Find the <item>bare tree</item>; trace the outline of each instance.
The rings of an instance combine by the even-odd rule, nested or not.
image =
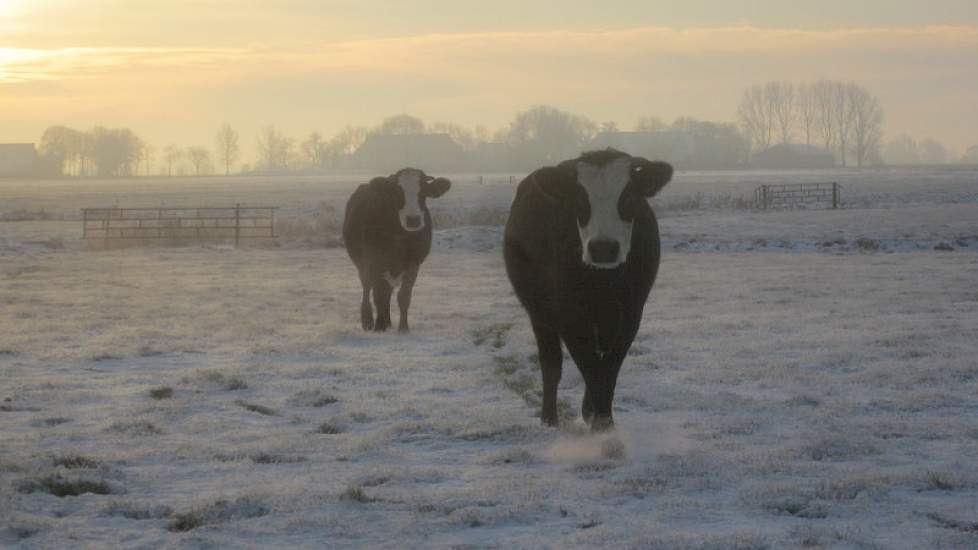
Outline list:
[[[346,155],[353,154],[362,145],[366,138],[368,132],[366,128],[350,126],[348,125],[330,140],[331,147],[333,147],[341,154]]]
[[[179,163],[183,156],[183,151],[173,144],[170,144],[163,148],[164,161],[167,166],[167,176],[172,176],[174,163],[175,164]]]
[[[477,142],[472,131],[456,123],[448,122],[437,122],[430,125],[428,131],[431,133],[441,133],[448,134],[451,139],[465,150],[470,151],[474,150]]]
[[[476,125],[473,130],[473,138],[477,143],[489,143],[492,139],[492,135],[488,127],[484,125]]]
[[[601,123],[599,127],[599,131],[605,133],[617,133],[619,130],[617,123],[613,121],[606,121]]]
[[[349,125],[332,137],[325,146],[323,153],[324,156],[323,161],[325,165],[335,167],[340,165],[342,159],[355,153],[365,140],[368,133],[367,129],[362,127],[355,127]]]
[[[865,89],[855,84],[850,83],[846,87],[847,100],[849,104],[849,111],[852,143],[852,148],[857,166],[861,167],[865,165],[872,155],[878,157],[882,135],[883,112],[878,99]]]
[[[646,116],[639,119],[635,127],[635,130],[641,132],[661,132],[669,129],[669,125],[664,122],[661,118],[654,116]]]
[[[847,165],[847,157],[849,141],[852,129],[853,120],[851,103],[849,99],[848,84],[836,81],[833,85],[833,109],[836,126],[836,144],[838,148],[840,164],[844,167]]]
[[[901,134],[889,141],[886,145],[883,152],[883,158],[887,164],[895,165],[906,164],[918,164],[920,161],[917,142],[910,136],[905,134]]]
[[[257,140],[257,144],[259,163],[262,167],[268,170],[288,170],[289,163],[292,153],[293,141],[283,135],[273,126],[266,126],[259,133]]]
[[[795,119],[795,91],[794,86],[791,82],[783,81],[779,82],[775,81],[765,85],[764,91],[769,111],[773,115],[775,126],[780,136],[781,144],[787,144],[791,142],[792,129]]]
[[[229,175],[231,165],[235,163],[239,157],[240,152],[238,132],[232,128],[229,124],[225,123],[221,127],[215,137],[215,142],[217,155],[219,162],[225,166],[225,175]]]
[[[823,79],[815,83],[813,89],[815,100],[818,124],[817,127],[821,136],[824,149],[829,152],[833,152],[837,134],[836,131],[837,122],[834,106],[834,90],[835,86],[833,82]]]
[[[39,153],[52,167],[52,171],[57,171],[58,175],[80,175],[78,171],[79,151],[81,139],[79,131],[63,126],[54,126],[46,129],[41,138],[39,146]]]
[[[796,97],[796,110],[797,120],[800,124],[801,132],[804,136],[806,145],[811,146],[817,132],[819,123],[818,108],[816,89],[816,84],[813,83],[809,84],[803,84],[798,87]]]
[[[319,132],[313,130],[305,140],[300,143],[299,147],[302,161],[308,166],[314,168],[318,168],[322,167],[325,161],[327,145],[322,136]]]
[[[203,173],[207,173],[209,168],[210,160],[210,152],[205,147],[199,146],[192,146],[187,149],[187,156],[194,169],[196,176],[200,176]]]
[[[962,157],[961,156],[960,162],[964,164],[978,164],[978,145],[973,145],[968,148]]]
[[[425,124],[421,119],[407,114],[399,114],[387,118],[377,127],[370,132],[377,134],[384,135],[401,135],[420,134],[425,132]]]
[[[139,137],[127,128],[113,128],[96,127],[91,132],[93,143],[93,159],[96,173],[100,176],[107,177],[129,176],[133,175],[138,164],[139,152],[142,143]]]
[[[764,85],[754,85],[744,91],[738,110],[738,117],[746,135],[751,142],[755,151],[765,150],[771,146],[775,126],[774,122],[775,118],[772,108],[772,104],[768,99]]]
[[[143,166],[144,175],[149,176],[155,155],[156,151],[155,147],[148,143],[144,143],[141,152],[141,158]]]
[[[925,164],[944,164],[947,162],[949,155],[947,148],[942,144],[933,139],[927,138],[920,141],[918,148],[920,155],[920,161]]]
[[[553,163],[565,158],[577,156],[584,145],[593,138],[596,128],[595,124],[585,117],[576,115],[545,105],[540,105],[518,114],[512,122],[506,135],[506,142],[522,157],[515,160],[523,167],[535,166],[544,163]]]

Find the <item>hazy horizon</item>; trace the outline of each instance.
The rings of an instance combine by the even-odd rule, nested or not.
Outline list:
[[[97,0],[92,2],[0,0],[0,142],[37,142],[45,128],[59,123],[84,130],[96,125],[129,127],[159,148],[167,144],[212,146],[217,127],[227,121],[241,132],[244,161],[252,157],[257,129],[270,124],[299,139],[315,129],[328,136],[347,125],[373,126],[389,115],[407,112],[428,122],[449,121],[469,126],[505,127],[517,112],[539,103],[551,105],[629,130],[641,116],[657,116],[668,121],[686,115],[708,120],[735,121],[738,102],[745,87],[771,80],[811,81],[820,78],[856,81],[878,96],[885,111],[885,140],[903,133],[937,139],[959,152],[978,142],[978,7],[971,2],[952,0],[933,5],[875,0],[853,7],[842,1],[820,2],[817,14],[805,14],[805,3],[786,4],[768,0],[723,3],[691,2],[681,8],[664,2],[623,1],[613,8],[581,2],[527,4],[508,0],[496,2],[487,14],[482,3],[431,1],[407,3],[287,0],[272,8],[256,1],[175,2],[164,5],[141,1]]]

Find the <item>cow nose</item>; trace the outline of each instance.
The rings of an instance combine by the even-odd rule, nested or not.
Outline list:
[[[609,240],[593,240],[588,243],[588,249],[592,261],[596,263],[612,263],[617,261],[619,253],[619,246],[618,242]]]
[[[406,216],[406,223],[407,227],[412,229],[417,228],[421,226],[421,216]]]

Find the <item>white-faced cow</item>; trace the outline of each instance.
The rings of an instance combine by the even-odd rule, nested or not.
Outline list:
[[[581,413],[594,432],[613,428],[612,403],[618,372],[637,332],[645,304],[657,274],[660,257],[660,242],[656,218],[647,201],[670,181],[673,171],[669,163],[653,162],[612,149],[583,153],[580,157],[534,171],[519,184],[505,230],[504,255],[507,273],[517,296],[528,313],[537,342],[543,382],[542,422],[557,425],[556,395],[562,367],[561,339],[578,367],[586,384]]]
[[[361,322],[364,330],[384,331],[391,326],[390,303],[393,289],[399,287],[398,302],[400,313],[399,331],[408,331],[407,317],[412,293],[420,265],[430,252],[432,236],[432,221],[425,199],[439,197],[449,190],[451,183],[448,179],[428,176],[421,169],[405,168],[388,177],[378,177],[357,188],[347,203],[343,231],[345,246],[358,271],[363,291],[361,309]],[[376,308],[376,320],[370,302],[371,294]]]

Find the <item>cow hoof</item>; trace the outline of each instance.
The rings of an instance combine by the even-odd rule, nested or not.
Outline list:
[[[591,433],[601,433],[610,431],[614,429],[614,420],[609,416],[595,416],[591,422]]]
[[[374,327],[373,322],[371,321],[363,321],[362,323],[362,327],[364,331],[371,331]]]
[[[543,416],[541,419],[541,423],[546,426],[551,427],[558,427],[559,421],[557,417],[552,417]]]
[[[399,326],[398,331],[401,333],[409,333],[410,331],[408,327],[406,326]]]

